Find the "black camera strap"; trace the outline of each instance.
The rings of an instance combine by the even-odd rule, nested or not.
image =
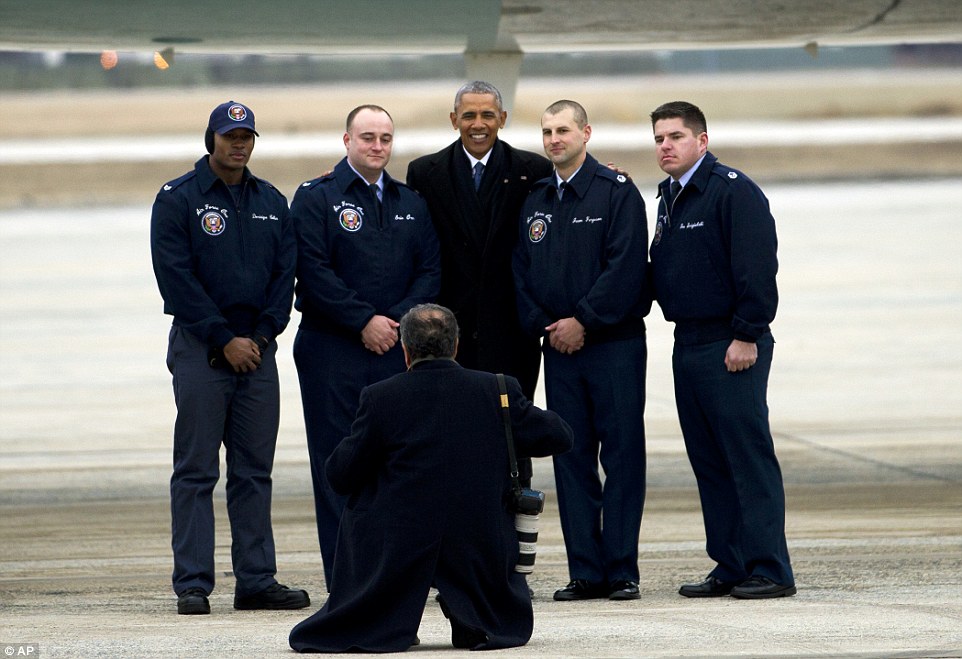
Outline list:
[[[516,459],[511,420],[510,415],[509,402],[505,378],[502,373],[496,373],[500,395],[500,402],[503,422],[507,444],[512,489],[515,494],[520,495],[521,489],[519,478],[519,472]]]

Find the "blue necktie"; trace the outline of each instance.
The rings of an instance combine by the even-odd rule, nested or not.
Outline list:
[[[682,188],[681,184],[677,181],[672,180],[670,187],[670,198],[668,201],[669,210],[671,208],[679,193]]]
[[[484,168],[484,164],[480,162],[476,163],[473,169],[473,179],[475,190],[479,189]]]
[[[382,211],[379,186],[376,183],[368,185],[371,191],[375,202],[375,211],[376,223],[378,227],[382,227],[381,215],[382,217]]]

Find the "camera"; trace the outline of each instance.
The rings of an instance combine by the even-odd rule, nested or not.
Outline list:
[[[540,514],[543,510],[545,497],[543,492],[526,488],[514,494],[515,527],[519,543],[519,558],[514,571],[525,575],[532,573],[535,562]]]
[[[514,498],[514,512],[521,514],[538,515],[543,511],[545,499],[545,494],[541,491],[535,490],[528,488],[522,488],[520,492],[516,492]]]

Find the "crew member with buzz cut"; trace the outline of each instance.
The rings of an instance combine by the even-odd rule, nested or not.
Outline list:
[[[555,167],[554,175],[536,182],[524,205],[513,265],[521,326],[532,336],[542,338],[547,406],[558,413],[574,431],[573,450],[554,457],[554,469],[571,582],[553,595],[556,600],[603,598],[622,600],[639,598],[637,550],[645,492],[645,447],[644,414],[647,347],[644,317],[650,309],[650,298],[645,287],[647,225],[644,202],[636,186],[627,177],[599,163],[586,151],[591,132],[583,106],[567,99],[548,106],[542,117],[543,148]],[[603,485],[598,471],[599,461],[606,475]]]

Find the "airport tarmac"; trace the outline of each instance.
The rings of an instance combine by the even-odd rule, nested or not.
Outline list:
[[[517,657],[962,657],[962,284],[961,184],[958,179],[766,185],[779,228],[781,307],[773,328],[778,342],[770,385],[771,420],[788,493],[787,534],[799,588],[797,597],[772,601],[688,600],[677,595],[678,584],[702,578],[712,566],[704,552],[704,536],[697,496],[675,417],[670,370],[671,330],[656,307],[649,321],[648,498],[640,541],[641,600],[555,603],[550,594],[568,581],[549,461],[539,461],[535,480],[549,495],[534,578],[536,630],[528,646],[494,654]],[[167,487],[174,406],[164,360],[168,325],[149,265],[148,205],[6,210],[0,220],[0,641],[7,656],[78,657],[289,657],[288,630],[324,601],[298,389],[290,351],[296,317],[280,341],[283,411],[275,471],[274,521],[280,580],[310,590],[314,605],[303,612],[241,612],[231,609],[232,582],[222,484],[217,490],[219,583],[211,598],[211,616],[178,617],[171,589]],[[414,656],[455,657],[445,620],[432,598],[426,605]]]

